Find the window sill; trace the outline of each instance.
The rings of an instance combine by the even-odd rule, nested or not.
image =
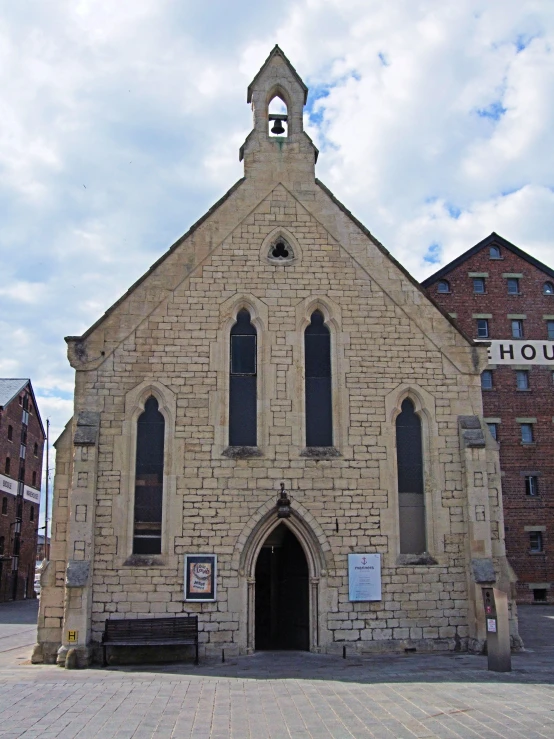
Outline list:
[[[532,392],[532,389],[530,388],[516,388],[516,390],[517,392],[528,393]]]
[[[314,459],[328,459],[340,457],[342,456],[340,452],[334,447],[307,447],[302,450],[299,456]]]
[[[536,446],[536,442],[522,442],[524,441],[520,442],[520,443],[522,447],[534,447]]]
[[[434,557],[427,552],[420,554],[399,554],[396,562],[397,566],[431,566],[438,565],[438,563]]]
[[[166,563],[162,555],[150,555],[132,554],[123,562],[123,566],[136,567],[156,567],[165,566]]]
[[[544,551],[528,551],[529,556],[544,555],[547,553]]]
[[[263,454],[259,447],[251,446],[228,446],[222,453],[222,455],[231,459],[243,459],[259,457],[263,456]]]

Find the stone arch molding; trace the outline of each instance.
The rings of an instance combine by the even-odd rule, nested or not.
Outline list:
[[[268,536],[280,523],[284,523],[296,536],[302,547],[307,560],[311,577],[325,577],[333,565],[331,548],[321,527],[309,511],[296,501],[293,501],[292,513],[290,519],[278,519],[275,505],[276,497],[262,506],[251,518],[238,538],[233,557],[233,569],[238,570],[240,575],[249,578],[254,578],[257,559],[264,542]]]
[[[260,260],[263,262],[278,265],[284,265],[301,264],[302,260],[302,250],[300,244],[295,236],[287,229],[283,227],[278,227],[270,232],[264,239],[260,249]],[[292,256],[286,259],[277,259],[271,256],[271,251],[279,239],[283,239],[292,251]]]
[[[403,383],[388,393],[385,399],[386,422],[383,427],[382,435],[387,451],[385,458],[380,461],[381,476],[389,492],[387,509],[382,512],[382,528],[390,532],[390,543],[386,563],[393,568],[397,563],[397,557],[400,550],[396,453],[396,418],[400,414],[403,401],[408,398],[414,405],[415,411],[422,421],[422,434],[425,489],[425,519],[428,551],[441,563],[444,556],[444,532],[449,530],[449,516],[448,509],[442,506],[442,492],[445,488],[445,469],[440,460],[439,428],[436,416],[436,404],[434,396],[418,384]]]
[[[177,466],[178,451],[176,447],[175,430],[177,408],[175,395],[169,387],[154,379],[146,379],[125,394],[125,412],[121,437],[114,439],[114,469],[121,469],[120,495],[113,500],[113,521],[115,530],[120,532],[120,541],[117,558],[119,565],[123,565],[132,554],[132,546],[134,522],[134,499],[137,433],[138,418],[144,410],[146,400],[151,396],[155,397],[165,422],[164,439],[163,509],[162,520],[162,554],[156,557],[161,565],[172,564],[178,560],[170,544],[179,533],[179,508],[176,492]]]
[[[309,629],[310,651],[319,652],[329,638],[324,619],[320,616],[328,599],[327,578],[328,571],[333,565],[332,551],[323,531],[313,516],[298,502],[294,501],[291,517],[286,519],[278,519],[274,498],[262,506],[251,518],[238,539],[233,556],[233,565],[239,572],[239,578],[246,590],[245,636],[247,653],[252,653],[255,649],[255,569],[259,553],[266,538],[280,523],[284,524],[294,533],[301,545],[307,560],[309,573]]]

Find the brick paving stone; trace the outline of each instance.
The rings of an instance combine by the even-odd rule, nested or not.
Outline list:
[[[429,739],[436,736],[442,739],[554,739],[554,634],[533,635],[529,651],[513,656],[513,672],[505,674],[488,673],[485,657],[466,655],[383,655],[350,659],[305,653],[259,653],[221,663],[150,665],[67,671],[54,666],[22,664],[17,650],[0,654],[0,739],[184,739]],[[554,624],[554,608],[543,618]],[[531,626],[536,618],[529,612],[525,618]]]

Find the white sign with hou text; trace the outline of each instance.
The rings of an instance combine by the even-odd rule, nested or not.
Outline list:
[[[551,365],[554,369],[554,342],[533,340],[490,340],[490,347],[488,347],[489,363],[497,365],[507,364],[532,365]]]

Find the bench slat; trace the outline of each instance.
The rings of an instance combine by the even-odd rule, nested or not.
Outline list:
[[[105,646],[129,646],[196,645],[196,665],[198,661],[198,616],[187,616],[183,617],[143,619],[108,619],[105,623],[105,631],[102,638],[104,664],[106,663]]]

